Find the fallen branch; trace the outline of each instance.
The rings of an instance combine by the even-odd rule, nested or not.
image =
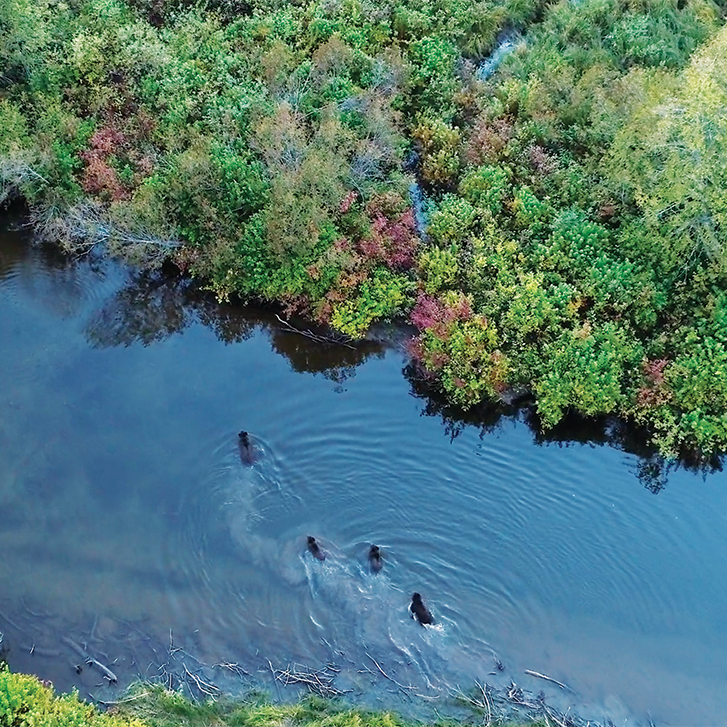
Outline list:
[[[4,621],[9,624],[17,630],[24,633],[24,629],[17,624],[4,613],[0,610],[0,618]]]
[[[21,598],[20,601],[23,607],[32,617],[42,619],[53,618],[53,614],[42,612],[36,612],[32,610],[27,604],[24,598]]]
[[[61,656],[62,652],[58,650],[51,649],[40,647],[35,643],[32,643],[29,648],[26,644],[20,646],[23,650],[28,652],[29,655],[35,655],[44,658],[57,658]],[[0,643],[2,640],[0,637]]]
[[[543,711],[546,718],[549,717],[560,727],[568,727],[565,722],[559,719],[555,710],[547,705],[543,705]]]
[[[489,727],[491,723],[492,717],[492,713],[489,698],[487,692],[488,684],[487,686],[486,682],[484,687],[475,679],[475,684],[480,690],[484,698],[487,709],[488,716],[487,717],[487,722],[485,723],[485,727]]]
[[[149,696],[150,692],[145,692],[140,694],[134,695],[120,700],[112,701],[107,701],[94,698],[97,703],[107,706],[114,706],[130,702]]]
[[[22,184],[30,178],[36,179],[48,185],[48,181],[19,156],[13,157],[5,157],[0,160],[0,203],[4,202],[11,194],[18,193]]]
[[[114,672],[105,665],[93,657],[89,655],[87,651],[72,639],[67,636],[62,636],[61,640],[72,648],[77,654],[83,658],[86,664],[94,666],[101,671],[105,678],[112,683],[118,683],[118,679]]]
[[[165,238],[143,229],[133,229],[128,224],[112,221],[102,206],[91,202],[85,202],[76,205],[66,210],[62,215],[51,209],[33,214],[32,219],[34,226],[40,237],[59,243],[66,252],[79,257],[90,254],[92,250],[98,246],[106,246],[112,254],[122,254],[127,257],[144,261],[151,266],[160,264],[174,251],[183,247],[183,242],[173,237]]]
[[[411,685],[404,685],[400,683],[387,674],[380,665],[370,654],[366,653],[366,655],[375,665],[381,674],[387,679],[393,683],[401,690],[403,694],[410,698],[411,698],[411,694],[416,688]]]
[[[290,666],[286,669],[274,669],[269,659],[268,661],[269,667],[276,681],[280,681],[285,685],[302,683],[306,685],[308,689],[322,697],[328,697],[341,696],[347,692],[339,689],[332,683],[335,676],[332,676],[326,672],[333,671],[328,664],[323,670],[314,670],[299,664],[294,664],[292,669]]]
[[[183,663],[184,670],[189,677],[200,692],[214,699],[220,692],[220,689],[215,685],[202,679],[188,670],[187,665]]]
[[[506,698],[512,703],[523,706],[529,709],[535,709],[540,708],[538,704],[526,701],[524,698],[524,691],[513,682],[511,682],[505,693]]]
[[[492,721],[492,709],[488,693],[489,685],[485,682],[484,688],[479,682],[475,681],[476,686],[478,687],[483,697],[484,701],[466,695],[459,687],[453,691],[453,696],[468,704],[469,704],[479,710],[487,712],[487,721],[483,723],[484,727],[488,727]]]
[[[334,336],[321,336],[316,334],[309,330],[298,329],[287,321],[282,318],[276,313],[275,316],[279,322],[285,326],[287,330],[294,332],[318,343],[337,345],[346,347],[352,350],[356,350],[355,346],[350,344],[340,337]]]
[[[538,672],[531,670],[525,669],[524,673],[553,683],[557,685],[563,689],[567,689],[570,691],[572,691],[568,686],[548,676]]]
[[[411,685],[404,685],[400,683],[387,674],[380,665],[370,654],[366,653],[366,655],[375,665],[383,676],[387,679],[391,681],[395,684],[402,689],[409,690],[413,690],[416,688]]]

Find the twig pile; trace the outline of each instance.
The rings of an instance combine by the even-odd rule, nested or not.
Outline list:
[[[172,632],[170,628],[169,645],[167,652],[167,660],[159,666],[157,679],[171,690],[175,687],[175,679],[181,684],[186,686],[191,696],[195,697],[195,691],[204,698],[209,698],[213,700],[222,693],[219,687],[206,677],[204,670],[210,668],[198,659],[190,654],[181,647],[174,645]],[[191,670],[188,666],[186,659],[195,662]],[[176,657],[180,654],[181,658]],[[182,668],[180,671],[179,664]]]
[[[351,690],[341,690],[332,683],[336,675],[340,670],[333,664],[328,664],[321,669],[314,669],[296,663],[284,669],[275,669],[269,660],[268,662],[275,679],[285,685],[296,684],[305,684],[310,691],[324,698],[340,696]]]
[[[452,696],[483,714],[482,726],[487,727],[513,718],[513,713],[517,713],[522,718],[523,711],[528,719],[541,719],[549,727],[598,727],[598,723],[584,720],[567,712],[563,713],[546,703],[544,693],[535,696],[526,692],[513,681],[505,687],[499,689],[475,680],[477,690],[472,694],[466,694],[459,688],[452,691]],[[556,683],[555,680],[547,679]]]

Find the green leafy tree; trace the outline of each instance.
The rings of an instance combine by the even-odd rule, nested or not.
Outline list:
[[[631,121],[617,136],[609,163],[611,176],[629,189],[651,225],[664,229],[675,254],[686,261],[704,256],[725,261],[727,228],[727,116],[727,28],[705,48],[697,53],[683,74],[676,90],[651,88],[649,95]]]
[[[10,83],[26,81],[32,73],[43,61],[43,52],[52,38],[52,30],[47,22],[50,17],[50,3],[46,0],[0,0],[0,84],[5,85]]]

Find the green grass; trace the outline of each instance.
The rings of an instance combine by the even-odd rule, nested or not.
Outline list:
[[[132,691],[127,701],[118,706],[119,714],[140,719],[150,727],[389,727],[421,727],[421,723],[415,723],[389,711],[371,711],[358,708],[339,702],[310,696],[294,704],[278,705],[271,704],[259,695],[253,695],[241,701],[223,700],[214,702],[194,703],[182,695],[167,691],[160,686],[137,685]],[[438,727],[454,727],[462,722],[437,722]],[[523,723],[531,727],[540,727],[545,724],[539,721]],[[520,727],[514,723],[502,723],[502,727]]]

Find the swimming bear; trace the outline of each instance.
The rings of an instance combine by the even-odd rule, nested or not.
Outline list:
[[[248,432],[244,431],[240,431],[238,434],[238,444],[240,459],[243,465],[251,465],[256,461],[255,448],[250,440]]]
[[[326,553],[322,550],[314,537],[308,535],[307,540],[307,545],[308,549],[314,557],[323,562],[326,558]]]
[[[433,624],[434,620],[430,611],[425,606],[419,593],[414,593],[412,597],[412,602],[410,605],[409,609],[412,615],[421,625]]]
[[[371,545],[368,555],[368,558],[371,570],[375,573],[379,572],[383,568],[383,564],[382,555],[379,546],[375,545]]]

